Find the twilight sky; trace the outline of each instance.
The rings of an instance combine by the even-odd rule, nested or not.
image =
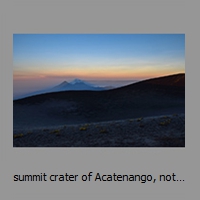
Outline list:
[[[76,78],[94,82],[102,83],[102,85],[110,84],[108,80],[118,81],[123,80],[141,80],[166,75],[185,72],[185,34],[13,34],[13,88],[14,96],[20,94],[30,92],[59,84],[63,81],[70,81]]]

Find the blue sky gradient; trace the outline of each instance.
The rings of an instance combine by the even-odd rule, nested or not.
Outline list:
[[[85,80],[132,80],[141,80],[149,78],[172,74],[185,72],[185,34],[13,34],[13,75],[14,93],[22,93],[26,91],[31,91],[43,88],[47,86],[59,83],[65,80],[70,81],[75,78],[79,78]]]

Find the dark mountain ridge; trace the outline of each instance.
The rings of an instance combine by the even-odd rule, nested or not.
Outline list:
[[[161,115],[179,113],[185,113],[185,74],[176,74],[167,76],[149,79],[118,88],[104,91],[68,91],[48,93],[13,101],[14,109],[14,127],[18,122],[19,118],[24,119],[24,125],[28,124],[30,126],[36,126],[43,120],[43,125],[48,124],[50,117],[52,124],[57,124],[58,122],[67,124],[68,123],[84,123],[113,120],[132,118],[140,117]],[[33,113],[33,112],[30,108],[31,106],[38,111],[38,115]],[[30,119],[34,116],[35,121]],[[28,112],[30,114],[22,114]],[[28,115],[29,119],[25,119]],[[18,110],[20,110],[20,115],[18,111]],[[42,117],[39,115],[42,113]]]
[[[155,90],[165,91],[169,93],[174,93],[174,91],[178,92],[178,94],[184,94],[185,92],[185,73],[180,73],[182,74],[178,74],[154,78],[142,81],[125,86],[108,90],[104,91],[69,91],[53,92],[42,94],[37,95],[17,100],[14,100],[14,102],[19,103],[36,103],[38,99],[39,100],[45,100],[51,97],[54,98],[59,98],[63,99],[66,95],[73,95],[75,96],[81,94],[81,95],[86,94],[96,94],[96,92],[103,94],[113,93],[135,92],[139,90],[140,93],[147,92],[147,91],[152,92]],[[69,83],[65,81],[58,86],[64,86]]]

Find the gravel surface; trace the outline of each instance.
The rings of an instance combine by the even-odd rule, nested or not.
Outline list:
[[[172,115],[165,115],[152,117],[128,119],[111,121],[94,123],[80,124],[71,125],[53,126],[39,127],[28,129],[28,128],[20,130],[21,129],[14,129],[13,142],[13,147],[185,147],[185,114],[174,114]]]

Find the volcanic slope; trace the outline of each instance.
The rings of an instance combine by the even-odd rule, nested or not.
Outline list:
[[[124,87],[103,91],[70,91],[49,93],[25,98],[23,99],[13,101],[13,123],[14,129],[37,127],[43,127],[67,124],[74,124],[107,121],[141,117],[164,115],[178,113],[185,113],[185,74],[177,74],[161,77],[160,77],[138,82]]]

